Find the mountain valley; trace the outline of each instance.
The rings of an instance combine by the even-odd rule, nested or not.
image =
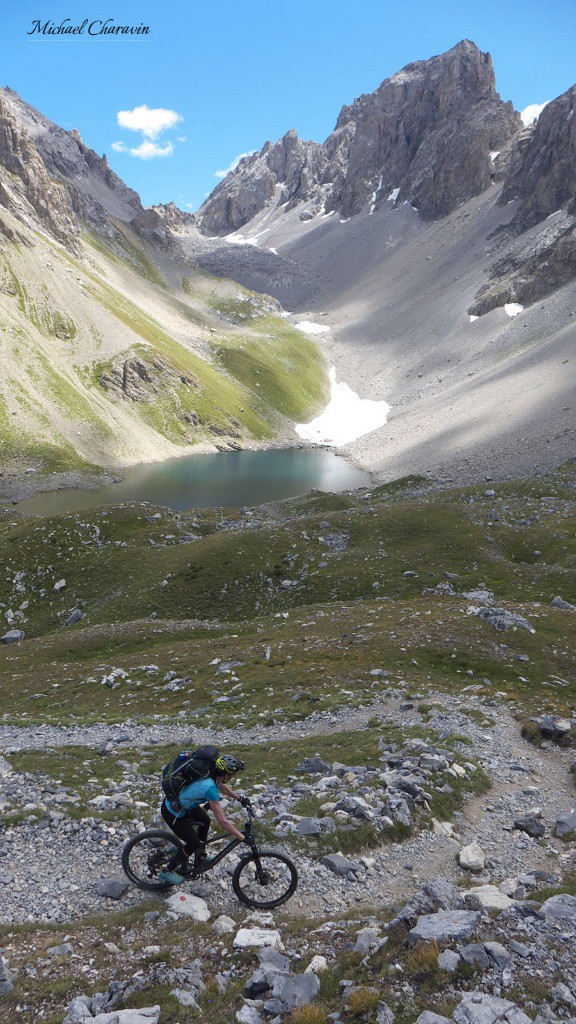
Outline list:
[[[559,1024],[576,1020],[576,813],[573,808],[576,719],[576,464],[574,449],[574,89],[550,103],[530,126],[497,94],[490,57],[466,39],[445,54],[412,64],[343,109],[326,143],[302,142],[293,131],[241,161],[193,216],[170,204],[148,208],[74,132],[63,131],[8,89],[0,90],[0,579],[0,1013],[5,1024],[266,1024]],[[258,506],[176,510],[142,500],[43,517],[27,514],[22,496],[64,485],[87,486],[114,478],[127,466],[188,453],[303,444],[294,429],[327,406],[331,368],[362,397],[390,402],[388,422],[337,450],[372,474],[371,486],[339,494],[323,490]],[[294,859],[301,877],[292,899],[272,911],[248,912],[230,888],[236,853],[209,875],[155,895],[130,885],[119,861],[124,843],[142,829],[159,827],[161,766],[180,749],[214,741],[248,763],[238,787],[253,800],[259,842]]]

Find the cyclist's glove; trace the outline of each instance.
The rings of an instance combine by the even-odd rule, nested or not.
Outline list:
[[[240,803],[242,807],[246,808],[251,807],[251,803],[248,797],[240,797],[239,802]]]

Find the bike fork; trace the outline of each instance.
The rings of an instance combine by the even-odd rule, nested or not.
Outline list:
[[[263,867],[258,853],[254,851],[254,860],[256,871],[256,876],[260,884],[266,885],[268,881],[268,875],[266,871]]]

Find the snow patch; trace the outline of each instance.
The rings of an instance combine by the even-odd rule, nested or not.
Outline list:
[[[471,323],[479,319],[479,316],[477,315],[470,315],[469,318]]]
[[[383,174],[380,179],[379,183],[377,187],[374,191],[371,198],[371,203],[369,213],[370,217],[375,212],[376,204],[376,198],[378,193],[382,186],[383,180]]]
[[[499,155],[501,151],[491,151],[489,154],[492,163],[494,163]]]
[[[269,251],[274,254],[277,255],[278,255],[277,249],[272,247],[269,247]]]
[[[526,107],[520,114],[523,124],[527,126],[538,120],[539,117],[543,109],[548,105],[549,101],[547,101],[541,104],[532,104]]]
[[[329,374],[331,383],[331,396],[329,404],[319,416],[307,424],[295,424],[295,430],[301,438],[312,443],[330,446],[339,446],[350,442],[375,430],[386,422],[390,407],[385,401],[362,399],[347,385],[336,381],[336,368],[332,367]]]
[[[311,335],[325,333],[331,329],[327,326],[308,321],[302,321],[295,324],[294,326],[305,333]]]
[[[507,315],[512,318],[516,316],[524,310],[524,306],[518,303],[508,303],[504,305],[504,310]]]
[[[258,246],[258,236],[245,237],[241,234],[234,233],[224,237],[226,241],[233,244],[244,245],[249,245]]]
[[[393,189],[387,199],[388,202],[395,203],[397,199],[400,192],[400,187],[398,187]]]

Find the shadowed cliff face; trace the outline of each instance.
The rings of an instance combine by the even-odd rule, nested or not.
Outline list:
[[[576,213],[576,164],[574,157],[576,146],[576,85],[546,106],[542,112],[537,123],[522,136],[515,151],[500,199],[502,206],[511,200],[520,199],[519,206],[512,223],[517,230],[525,230],[561,208],[566,208],[570,214]]]
[[[206,234],[222,235],[241,228],[269,203],[273,206],[307,204],[303,217],[319,211],[337,211],[346,217],[357,214],[370,200],[377,206],[397,189],[395,202],[410,201],[428,221],[446,215],[464,201],[482,192],[495,178],[495,166],[490,154],[505,147],[509,139],[521,130],[521,121],[510,103],[503,103],[496,92],[491,58],[469,41],[463,41],[445,54],[409,65],[386,81],[372,94],[362,96],[341,110],[335,129],[323,145],[301,141],[293,130],[274,145],[267,143],[260,153],[246,158],[215,190],[200,210],[200,229]]]
[[[546,106],[537,122],[521,133],[515,145],[499,202],[503,206],[516,200],[518,206],[506,230],[501,232],[500,245],[504,252],[491,268],[489,281],[478,293],[470,312],[479,315],[506,302],[517,302],[526,305],[552,292],[576,277],[576,164],[574,160],[576,145],[576,85]]]

